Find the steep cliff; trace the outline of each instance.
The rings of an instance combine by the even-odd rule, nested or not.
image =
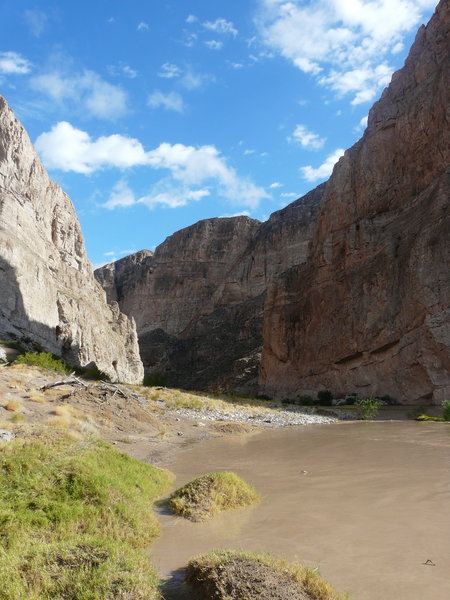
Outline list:
[[[106,303],[105,294],[94,278],[92,268],[87,258],[79,223],[70,199],[48,176],[37,156],[27,135],[4,99],[0,98],[0,334],[34,342],[35,346],[60,355],[70,364],[83,366],[93,362],[112,378],[137,384],[143,377],[143,369],[139,354],[136,331],[133,320],[120,313],[117,303],[110,306]]]
[[[450,396],[450,310],[450,242],[448,150],[449,30],[449,1],[442,1],[427,27],[421,27],[403,69],[394,74],[392,82],[372,109],[364,136],[337,164],[324,192],[308,262],[285,272],[270,286],[265,309],[261,382],[266,392],[289,395],[328,388],[337,393],[356,391],[360,394],[388,394],[403,402],[439,401]]]
[[[147,375],[164,374],[168,383],[185,387],[236,390],[242,392],[256,392],[262,344],[262,323],[264,299],[268,281],[277,273],[306,259],[309,241],[323,186],[319,187],[304,198],[275,213],[265,224],[247,217],[219,218],[201,221],[172,235],[152,253],[148,251],[142,251],[96,270],[95,275],[106,291],[109,301],[118,300],[122,311],[136,318],[141,354]]]

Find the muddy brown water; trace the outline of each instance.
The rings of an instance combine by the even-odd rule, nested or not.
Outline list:
[[[268,552],[315,567],[341,592],[348,592],[353,600],[449,600],[450,593],[450,424],[403,422],[358,422],[345,424],[307,426],[266,431],[258,434],[215,439],[201,442],[185,450],[169,467],[176,475],[176,488],[202,473],[218,470],[232,470],[257,487],[263,499],[259,505],[222,514],[205,523],[192,523],[159,511],[163,533],[152,549],[152,559],[163,578],[170,580],[165,592],[166,598],[184,598],[183,592],[177,589],[182,567],[195,555],[216,548],[240,548],[257,552]]]

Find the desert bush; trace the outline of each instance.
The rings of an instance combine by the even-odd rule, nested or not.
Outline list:
[[[450,421],[450,400],[444,400],[441,405],[442,405],[443,413],[443,417],[445,421]]]
[[[360,415],[363,420],[367,420],[373,418],[378,414],[379,410],[383,404],[382,402],[369,397],[357,400],[355,404],[358,408]]]
[[[333,396],[331,391],[327,390],[320,390],[317,394],[319,404],[325,406],[331,406],[332,404],[332,400]]]
[[[15,362],[17,364],[21,364],[37,366],[47,370],[50,370],[67,374],[69,373],[69,367],[62,359],[50,353],[43,353],[27,352],[18,356]]]
[[[306,406],[311,406],[316,404],[317,403],[312,396],[308,395],[298,395],[297,400],[298,404]]]

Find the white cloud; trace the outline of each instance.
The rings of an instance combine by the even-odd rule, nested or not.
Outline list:
[[[284,193],[280,194],[280,197],[285,198],[298,198],[299,196],[299,194],[292,192],[288,193]]]
[[[210,49],[214,50],[218,50],[222,49],[223,45],[223,42],[215,40],[208,40],[203,42],[205,46],[206,46]]]
[[[339,159],[344,154],[345,150],[341,149],[337,149],[325,159],[325,160],[319,167],[315,168],[309,165],[300,168],[300,172],[302,173],[302,177],[306,180],[310,182],[314,182],[319,180],[328,178],[331,174],[334,166]]]
[[[130,79],[134,79],[138,76],[139,72],[123,62],[120,62],[116,65],[111,65],[107,67],[109,73],[113,76],[117,77],[124,76]]]
[[[190,24],[198,21],[198,17],[192,14],[190,14],[186,19],[186,23],[188,23]]]
[[[388,55],[399,51],[405,35],[421,23],[424,10],[433,8],[436,0],[317,0],[308,3],[301,0],[258,0],[259,10],[256,20],[263,40],[270,48],[277,51],[301,70],[316,77],[320,84],[331,88],[340,95],[353,94],[354,104],[371,100],[388,81],[393,69],[387,62]]]
[[[144,31],[149,30],[149,25],[145,22],[140,22],[137,26],[137,30],[140,31]]]
[[[179,93],[175,92],[164,93],[160,90],[156,90],[151,94],[149,95],[147,101],[147,105],[152,108],[162,108],[167,110],[171,110],[177,112],[183,112],[184,108],[184,104],[182,96]]]
[[[117,184],[105,206],[112,208],[123,206],[130,206],[138,202],[151,206],[155,205],[180,206],[210,194],[210,187],[214,188],[216,194],[235,204],[255,208],[261,199],[271,197],[263,188],[255,185],[251,180],[239,176],[214,146],[193,147],[182,144],[163,143],[153,150],[145,151],[139,140],[116,134],[92,139],[87,132],[74,128],[70,123],[60,122],[49,131],[40,135],[34,144],[48,168],[87,174],[103,168],[116,168],[125,169],[137,166],[146,166],[156,170],[167,170],[170,176],[164,178],[153,187],[150,193],[137,200],[124,181]]]
[[[241,63],[231,62],[230,64],[233,69],[241,69],[245,66]]]
[[[181,83],[186,89],[190,91],[200,89],[206,85],[207,83],[215,80],[214,76],[208,74],[195,72],[189,68],[185,73],[181,79]]]
[[[178,77],[180,76],[182,72],[180,68],[177,65],[169,63],[164,63],[161,67],[160,71],[157,73],[158,77],[165,78],[169,79]]]
[[[323,147],[326,140],[325,138],[322,138],[317,134],[309,130],[306,126],[302,125],[297,125],[290,139],[295,141],[300,144],[303,148],[307,149],[318,150]]]
[[[147,157],[143,147],[138,140],[117,134],[99,138],[95,141],[85,132],[75,128],[68,122],[59,122],[48,132],[42,134],[36,139],[35,146],[46,166],[50,169],[56,169],[64,171],[73,171],[78,173],[89,174],[98,169],[109,167],[127,168],[138,165],[147,164]]]
[[[274,182],[269,185],[270,190],[271,189],[275,189],[283,186],[284,185],[279,182]]]
[[[107,119],[115,119],[123,115],[126,111],[126,93],[118,86],[112,84],[102,79],[96,72],[86,70],[82,74],[64,75],[56,71],[34,77],[29,81],[32,88],[48,96],[53,100],[59,102],[69,102],[78,109],[81,107],[89,112],[91,116]]]
[[[19,54],[10,50],[5,52],[0,52],[0,73],[5,74],[25,74],[30,72],[32,66],[30,62]]]
[[[242,216],[247,216],[249,217],[251,213],[248,211],[242,211],[238,212],[230,214],[224,214],[219,216],[219,218],[232,218]]]
[[[233,23],[223,18],[219,18],[212,22],[210,21],[203,22],[203,26],[204,28],[215,32],[221,34],[229,34],[236,38],[238,32]]]
[[[43,12],[38,10],[26,10],[24,14],[25,20],[32,34],[36,37],[40,37],[44,31],[47,25],[48,19],[47,15]]]
[[[251,155],[255,153],[255,150],[253,149],[245,149],[243,154],[246,155]]]
[[[367,126],[368,121],[368,117],[366,114],[366,116],[362,118],[354,129],[356,130],[354,131],[360,131],[364,130]]]

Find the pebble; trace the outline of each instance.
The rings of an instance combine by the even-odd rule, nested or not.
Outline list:
[[[267,427],[282,427],[299,425],[318,424],[328,424],[336,422],[336,418],[306,413],[300,410],[296,411],[271,411],[269,415],[265,410],[258,413],[253,410],[238,407],[228,410],[217,409],[213,410],[196,410],[183,408],[173,410],[175,414],[198,421],[199,414],[204,421],[232,421],[257,423]]]

